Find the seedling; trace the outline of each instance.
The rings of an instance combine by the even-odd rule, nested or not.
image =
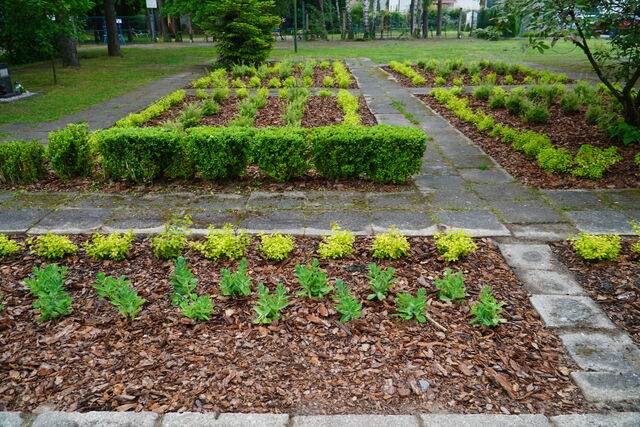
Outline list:
[[[484,285],[478,299],[475,305],[471,307],[471,313],[475,316],[469,323],[478,323],[485,326],[496,326],[507,321],[499,315],[503,312],[501,307],[505,304],[501,302],[497,302],[495,298],[492,294],[490,286]]]
[[[209,295],[196,296],[195,294],[190,294],[190,301],[185,301],[180,304],[182,314],[186,317],[190,319],[203,321],[206,320],[210,320],[210,316],[213,309],[213,304],[209,296]]]
[[[246,276],[247,270],[247,261],[245,257],[239,262],[237,273],[232,273],[230,269],[222,269],[221,273],[223,277],[220,283],[221,294],[226,296],[239,295],[248,296],[251,292],[251,279]]]
[[[280,319],[282,316],[280,312],[290,304],[286,301],[290,298],[286,294],[286,290],[281,283],[278,284],[276,289],[275,294],[270,294],[268,290],[262,282],[258,286],[258,294],[259,298],[253,308],[256,311],[257,315],[253,322],[257,324],[269,324],[276,320]]]
[[[32,272],[34,279],[24,279],[31,293],[38,299],[31,304],[41,316],[36,320],[44,321],[72,313],[71,305],[72,299],[64,289],[64,278],[67,272],[67,267],[60,267],[56,264],[50,264],[41,269],[34,267]]]
[[[462,271],[453,274],[451,269],[447,268],[442,279],[436,279],[435,284],[439,289],[438,296],[441,300],[446,301],[460,299],[464,299],[466,295],[466,290],[464,286],[465,280],[462,276]]]
[[[126,319],[133,321],[140,310],[140,306],[145,302],[145,299],[139,297],[137,293],[131,286],[131,282],[125,280],[125,275],[118,278],[112,277],[108,277],[103,273],[97,274],[97,285],[93,285],[100,297],[108,299],[111,304],[115,306],[119,313]]]
[[[426,322],[426,309],[427,297],[425,288],[419,288],[415,297],[407,293],[401,293],[397,295],[396,301],[398,313],[391,315],[403,318],[401,319],[408,320],[415,318],[420,323]]]
[[[335,287],[337,296],[336,301],[336,310],[342,315],[340,321],[344,323],[352,319],[356,319],[362,317],[362,304],[354,297],[349,294],[349,290],[341,279],[335,281]]]
[[[186,235],[190,230],[188,226],[193,223],[192,222],[189,216],[185,216],[182,222],[173,222],[165,225],[164,232],[159,234],[151,240],[151,246],[155,257],[162,259],[175,259],[182,255],[182,250],[187,243],[187,239]]]
[[[319,269],[319,263],[317,259],[313,259],[311,266],[304,266],[297,264],[295,268],[299,284],[306,290],[297,292],[296,295],[301,296],[306,296],[310,298],[322,298],[327,294],[333,290],[333,287],[328,285],[328,280],[325,272]]]
[[[190,297],[193,293],[197,285],[198,281],[189,269],[184,257],[181,256],[177,258],[173,273],[169,278],[174,291],[171,297],[171,304],[175,306],[179,306],[183,303],[190,300]]]
[[[376,298],[380,301],[385,299],[389,291],[398,280],[397,278],[392,278],[395,271],[394,267],[390,267],[386,270],[384,270],[375,264],[369,264],[370,274],[366,276],[370,281],[370,288],[373,293],[367,296],[368,301]]]

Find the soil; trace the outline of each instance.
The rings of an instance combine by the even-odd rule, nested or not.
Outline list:
[[[263,108],[258,110],[254,123],[254,127],[258,128],[270,126],[274,126],[281,127],[286,125],[282,117],[283,111],[288,101],[285,99],[281,99],[277,97],[268,97],[268,104]]]
[[[604,261],[596,262],[583,260],[571,247],[568,242],[561,242],[552,244],[552,249],[558,258],[573,274],[591,298],[597,302],[613,322],[628,333],[638,346],[640,343],[640,256],[631,252],[629,247],[638,239],[623,239],[622,249],[616,261]]]
[[[426,83],[421,85],[414,84],[411,79],[394,70],[390,66],[387,65],[380,67],[385,71],[392,75],[403,87],[431,87],[436,86],[434,83],[437,73],[423,69],[414,65],[412,68],[426,78]],[[446,83],[443,85],[436,85],[448,87],[454,86],[453,81],[456,77],[460,79],[464,82],[464,85],[472,85],[471,82],[472,78],[470,74],[454,71],[450,76],[446,78]],[[511,74],[515,81],[510,85],[519,85],[524,84],[524,80],[528,75],[525,73],[520,73],[515,74]],[[505,75],[496,75],[496,85],[506,85],[504,81]],[[480,70],[481,80],[494,71],[487,69]]]
[[[574,154],[579,150],[580,146],[587,143],[600,148],[616,147],[623,160],[612,166],[600,180],[582,179],[569,174],[552,174],[540,168],[535,159],[512,149],[511,146],[500,141],[499,137],[492,137],[478,130],[474,124],[462,121],[444,106],[428,95],[416,95],[432,109],[445,118],[472,140],[477,143],[503,167],[511,174],[527,185],[548,189],[603,188],[640,188],[640,174],[633,158],[639,150],[637,146],[627,146],[612,140],[596,125],[589,125],[584,120],[585,106],[579,113],[567,114],[556,104],[551,105],[549,121],[544,124],[525,123],[517,116],[509,114],[505,109],[488,109],[486,101],[477,100],[471,94],[463,94],[469,101],[469,106],[475,110],[478,108],[495,117],[496,121],[516,128],[532,130],[549,136],[555,147],[564,149]]]
[[[238,115],[238,106],[239,100],[235,97],[230,97],[220,103],[220,107],[218,113],[214,115],[210,116],[206,116],[200,121],[199,126],[227,126],[229,122],[236,118]]]
[[[330,299],[314,300],[294,295],[300,289],[294,273],[294,264],[307,262],[321,239],[296,236],[296,248],[287,261],[265,262],[257,251],[256,237],[246,255],[254,289],[262,281],[272,290],[279,281],[289,289],[290,303],[279,322],[265,326],[253,325],[255,295],[242,298],[221,297],[218,291],[219,269],[237,265],[237,261],[209,261],[189,250],[184,254],[199,282],[197,293],[212,295],[215,308],[210,321],[196,322],[186,319],[170,303],[171,288],[168,279],[173,264],[154,259],[147,243],[138,238],[129,259],[121,262],[98,262],[87,257],[82,248],[78,255],[58,261],[69,268],[65,286],[73,300],[73,315],[41,323],[36,322],[31,297],[22,280],[45,261],[30,255],[25,250],[0,262],[0,292],[6,295],[0,321],[0,410],[31,411],[43,405],[64,411],[116,410],[125,411],[269,412],[299,414],[452,412],[456,413],[541,413],[548,414],[593,412],[568,376],[576,367],[564,352],[560,339],[546,328],[529,301],[526,293],[490,240],[478,240],[479,251],[452,265],[437,256],[431,238],[411,238],[410,257],[378,264],[395,267],[398,283],[384,302],[368,301],[367,263],[374,262],[369,252],[372,237],[357,237],[354,254],[343,260],[320,261],[330,278],[343,278],[364,306],[364,317],[342,325]],[[145,301],[138,319],[131,323],[122,321],[114,308],[91,288],[98,271],[114,276],[125,275]],[[391,316],[395,313],[395,292],[414,292],[424,286],[430,294],[429,315],[447,329],[445,333],[429,322],[421,324]],[[470,323],[469,304],[475,301],[483,283],[491,285],[498,300],[503,301],[506,323],[492,329]],[[434,278],[442,276],[445,266],[464,271],[469,298],[464,303],[440,302],[435,296]],[[87,237],[71,236],[77,244]]]

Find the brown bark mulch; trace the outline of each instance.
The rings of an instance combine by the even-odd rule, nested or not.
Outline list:
[[[640,345],[640,257],[630,251],[630,246],[638,239],[623,239],[623,247],[616,261],[602,261],[598,262],[586,261],[576,254],[568,242],[552,243],[551,248],[560,261],[569,269],[592,299],[596,301],[615,324],[629,333],[636,344]]]
[[[569,379],[569,373],[577,368],[564,352],[560,339],[547,329],[531,305],[524,290],[489,239],[478,240],[479,250],[460,262],[450,265],[437,256],[431,238],[411,238],[412,249],[408,258],[377,263],[395,267],[399,281],[385,302],[368,301],[367,263],[374,262],[369,251],[372,237],[357,237],[354,254],[343,260],[320,261],[330,278],[342,278],[364,304],[364,317],[342,325],[330,299],[314,300],[292,295],[300,289],[294,274],[294,264],[307,262],[317,248],[320,238],[296,237],[296,249],[285,262],[265,262],[256,250],[256,238],[246,254],[254,291],[259,281],[273,289],[279,281],[289,289],[291,305],[285,309],[283,319],[269,326],[252,325],[255,294],[244,298],[223,297],[218,294],[219,268],[237,266],[237,261],[208,261],[188,250],[185,255],[199,282],[197,294],[211,294],[216,308],[210,321],[196,323],[185,318],[170,303],[169,276],[173,264],[154,259],[147,243],[137,239],[129,259],[122,262],[97,262],[81,253],[58,262],[69,268],[66,286],[73,301],[73,315],[42,323],[36,322],[31,297],[23,282],[35,265],[42,266],[45,262],[24,252],[0,261],[0,290],[6,296],[0,322],[0,409],[31,411],[43,405],[63,411],[117,410],[185,411],[264,412],[300,414],[451,412],[456,413],[544,413],[549,415],[593,410]],[[126,276],[145,301],[137,321],[123,322],[113,307],[91,288],[97,273]],[[444,333],[429,322],[422,324],[393,317],[395,292],[414,292],[424,286],[430,294],[429,314],[448,329]],[[475,301],[483,283],[491,285],[497,298],[504,303],[506,323],[494,329],[470,324],[469,304]],[[463,303],[440,302],[435,296],[434,278],[441,276],[446,266],[465,272],[468,299]],[[85,237],[71,236],[77,244]]]
[[[423,69],[414,65],[412,68],[417,72],[426,78],[426,83],[421,85],[414,84],[411,79],[394,70],[390,66],[387,65],[380,67],[384,70],[394,76],[403,87],[430,87],[435,86],[434,82],[437,76],[435,72]],[[461,79],[465,85],[472,85],[472,78],[470,74],[454,71],[446,79],[446,84],[437,86],[454,87],[453,80],[457,78]],[[524,84],[524,80],[529,74],[519,72],[515,74],[511,74],[515,81],[509,85],[519,85]],[[506,85],[504,80],[505,76],[503,75],[497,75],[495,85]],[[480,70],[481,80],[494,71],[487,69]]]
[[[340,124],[343,122],[344,112],[338,107],[336,97],[329,97],[309,96],[304,108],[304,115],[301,122],[301,127],[308,128]]]
[[[193,95],[186,95],[184,101],[171,107],[164,111],[157,117],[146,122],[142,124],[142,127],[151,127],[160,126],[164,123],[168,121],[173,121],[178,119],[182,110],[185,106],[187,104],[198,101],[197,97]]]
[[[479,108],[494,117],[496,121],[520,129],[532,130],[549,136],[553,144],[558,148],[564,148],[571,153],[575,154],[582,144],[590,144],[603,149],[614,145],[623,159],[611,167],[600,180],[594,180],[576,177],[570,174],[552,174],[541,169],[538,165],[536,159],[516,151],[508,144],[501,142],[499,137],[492,137],[478,130],[474,124],[462,121],[444,106],[428,95],[416,95],[432,109],[445,118],[472,140],[477,143],[503,167],[511,174],[525,184],[546,189],[601,188],[640,188],[640,175],[633,158],[639,150],[637,146],[627,146],[612,140],[596,125],[589,125],[584,120],[585,107],[579,112],[571,115],[565,114],[557,104],[551,105],[549,121],[544,124],[525,123],[517,116],[509,114],[505,109],[490,110],[485,101],[476,100],[471,94],[463,94],[469,101],[469,106],[475,110]]]
[[[378,124],[377,120],[367,105],[366,100],[364,96],[359,96],[359,101],[360,107],[357,113],[361,115],[361,124],[365,126],[374,126]]]
[[[199,126],[226,126],[233,120],[238,117],[238,105],[240,101],[235,97],[230,97],[220,103],[219,112],[211,116],[206,116],[200,121]]]
[[[258,110],[253,126],[257,128],[271,126],[283,127],[285,123],[282,117],[283,111],[288,100],[275,97],[268,97],[268,104],[263,108]]]

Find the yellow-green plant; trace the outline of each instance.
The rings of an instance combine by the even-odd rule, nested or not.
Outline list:
[[[259,247],[266,259],[280,261],[288,257],[291,252],[294,248],[294,243],[292,235],[283,235],[279,233],[274,233],[268,235],[261,233],[259,236],[261,240],[261,243]]]
[[[621,248],[621,235],[595,235],[587,233],[579,233],[578,236],[570,236],[568,240],[577,254],[586,260],[602,261],[603,260],[615,260]]]
[[[88,255],[98,260],[109,260],[120,261],[125,259],[131,248],[131,244],[135,234],[131,231],[123,234],[119,233],[114,233],[107,235],[103,235],[99,233],[95,233],[92,237],[91,242],[86,242],[85,247]]]
[[[640,224],[638,224],[634,219],[630,224],[632,227],[636,236],[638,237],[638,240],[630,246],[631,251],[637,254],[640,254]]]
[[[282,84],[279,78],[275,77],[274,77],[269,80],[267,85],[269,89],[270,88],[279,88],[283,85]]]
[[[231,259],[241,258],[244,254],[246,248],[251,241],[246,231],[241,230],[237,230],[230,224],[226,224],[222,229],[218,229],[214,226],[210,226],[204,242],[195,242],[191,243],[191,247],[202,254],[206,259],[218,259],[223,257]]]
[[[31,248],[31,253],[49,259],[60,259],[67,255],[75,255],[79,247],[71,242],[69,238],[65,236],[55,235],[49,231],[49,233],[35,238],[30,239],[28,243]]]
[[[463,230],[455,230],[451,229],[443,233],[438,232],[434,234],[435,241],[435,245],[438,251],[443,257],[445,261],[456,261],[470,252],[474,252],[479,247],[473,242],[471,234]]]
[[[14,254],[23,247],[20,244],[14,240],[9,239],[5,234],[0,234],[0,258],[10,256]]]
[[[185,216],[182,222],[172,222],[164,226],[164,232],[160,233],[151,240],[151,246],[154,254],[157,258],[164,259],[176,259],[182,255],[182,250],[187,243],[187,233],[190,231],[189,226],[192,222],[190,216]]]
[[[353,252],[353,244],[355,241],[355,236],[348,230],[344,230],[335,223],[331,225],[333,234],[331,235],[324,235],[324,241],[319,244],[318,253],[322,258],[328,258],[335,259],[345,257],[349,255]]]
[[[236,91],[236,98],[241,99],[247,98],[249,95],[249,93],[247,89],[245,88],[238,88]]]
[[[351,77],[349,73],[344,65],[341,61],[334,61],[333,64],[333,71],[338,87],[345,89],[349,88],[351,84]]]
[[[334,79],[330,76],[325,76],[323,79],[323,86],[328,88],[333,87],[335,83]]]
[[[372,246],[372,253],[374,258],[390,259],[394,260],[406,255],[410,247],[410,245],[407,238],[399,232],[395,225],[392,225],[388,232],[377,235]]]
[[[426,80],[424,76],[417,72],[410,64],[402,63],[396,61],[392,61],[388,64],[393,70],[411,79],[412,83],[416,85],[421,85],[426,84]]]
[[[359,103],[358,98],[345,89],[339,89],[337,96],[337,103],[344,113],[343,124],[354,125],[361,125],[361,116],[357,113],[360,107]]]

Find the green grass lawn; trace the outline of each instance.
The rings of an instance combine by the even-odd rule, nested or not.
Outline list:
[[[215,57],[215,50],[211,45],[199,44],[177,44],[173,43],[122,48],[124,58],[111,58],[107,56],[105,47],[81,51],[81,65],[80,69],[58,68],[58,84],[53,86],[50,64],[46,62],[11,68],[13,79],[32,91],[45,93],[41,96],[10,104],[3,104],[0,110],[0,133],[3,123],[49,121],[80,111],[100,102],[113,98],[168,75],[182,71],[187,67],[202,63]],[[523,51],[526,40],[485,41],[474,39],[434,39],[428,40],[378,40],[365,42],[345,41],[321,42],[300,42],[298,54],[293,53],[293,41],[278,42],[272,54],[273,59],[323,57],[328,58],[367,57],[379,63],[395,60],[404,60],[460,58],[467,60],[476,60],[488,55],[542,64],[579,72],[588,72],[590,67],[582,52],[574,48],[568,42],[560,42],[551,51],[541,54],[531,50]]]

